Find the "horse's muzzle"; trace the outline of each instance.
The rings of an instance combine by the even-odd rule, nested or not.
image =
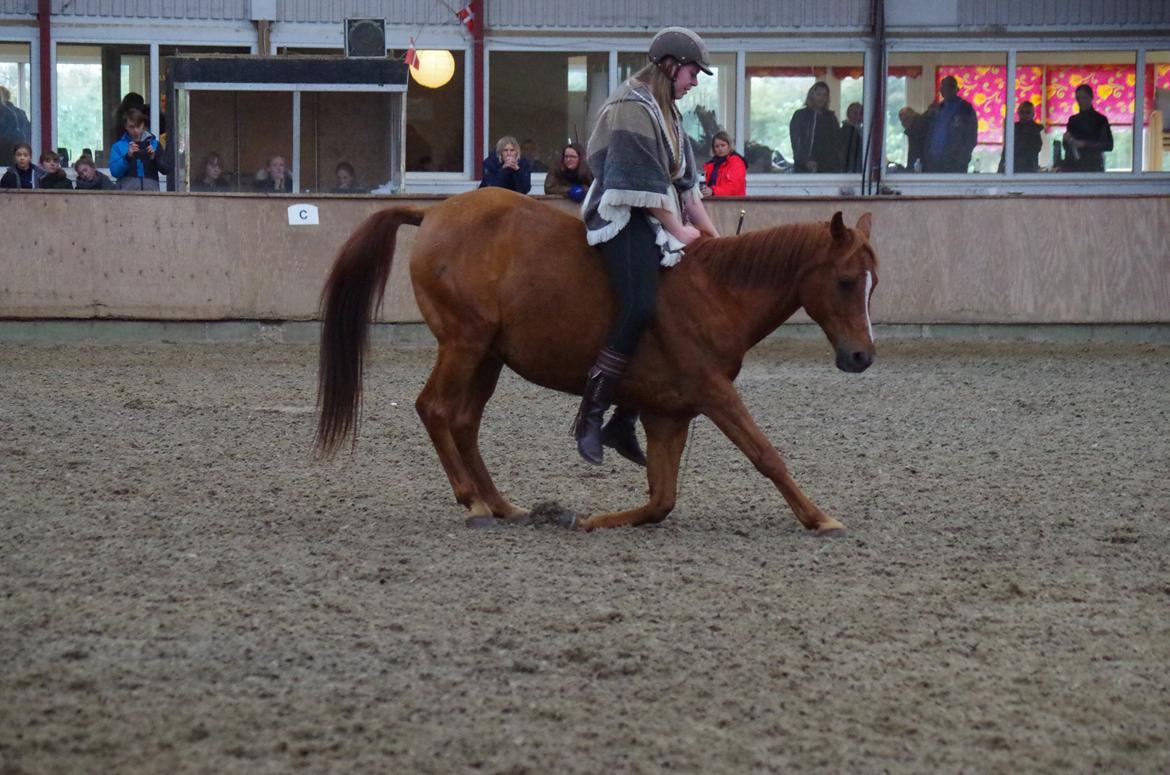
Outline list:
[[[864,371],[872,364],[874,357],[872,353],[859,350],[854,350],[847,348],[837,348],[836,353],[836,365],[840,370],[851,373],[859,373]]]

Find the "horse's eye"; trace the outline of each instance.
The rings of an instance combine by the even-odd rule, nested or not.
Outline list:
[[[837,278],[837,285],[839,290],[845,293],[852,291],[856,286],[857,282],[854,278],[846,277]]]

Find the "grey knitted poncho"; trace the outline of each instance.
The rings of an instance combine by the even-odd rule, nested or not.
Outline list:
[[[582,205],[582,216],[586,226],[589,245],[596,245],[611,239],[629,222],[631,208],[661,208],[673,212],[683,221],[682,202],[700,198],[698,187],[700,177],[689,140],[683,131],[677,113],[666,119],[645,84],[629,79],[617,90],[603,108],[588,142],[587,159],[595,178]],[[663,256],[662,265],[669,266],[679,262],[683,246],[650,215]],[[666,132],[675,132],[683,158],[673,179],[670,172],[677,164]]]

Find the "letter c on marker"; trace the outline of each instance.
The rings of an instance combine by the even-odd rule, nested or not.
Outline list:
[[[299,211],[299,217],[303,220],[307,220],[307,211],[303,209]]]

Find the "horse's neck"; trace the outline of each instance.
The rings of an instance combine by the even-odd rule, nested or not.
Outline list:
[[[748,329],[744,334],[753,344],[769,334],[800,308],[797,280],[802,269],[816,252],[818,232],[814,226],[801,224],[717,239],[707,248],[712,251],[705,264],[714,281],[723,291],[734,308],[731,312],[742,320]]]

